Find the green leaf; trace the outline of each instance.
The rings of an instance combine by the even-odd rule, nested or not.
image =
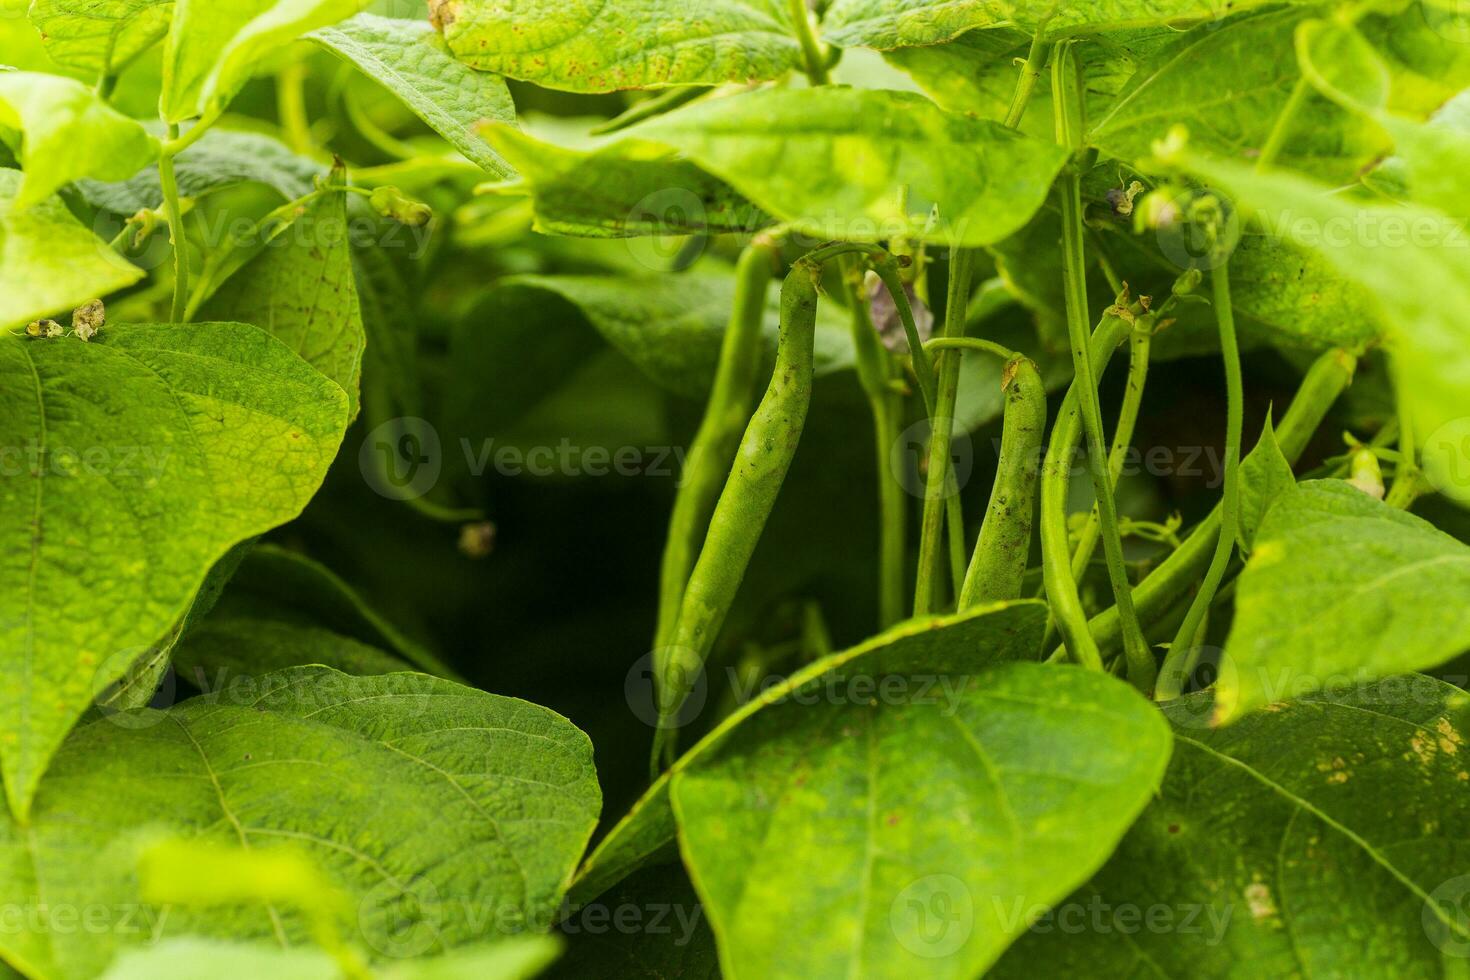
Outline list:
[[[0,532],[6,579],[15,584],[0,597],[0,649],[7,650],[0,687],[0,762],[11,807],[24,816],[48,760],[87,705],[184,615],[210,568],[233,544],[296,517],[321,482],[345,432],[347,401],[339,388],[270,336],[245,324],[110,325],[92,342],[0,337],[0,443],[26,455],[0,475]]]
[[[231,580],[229,595],[230,607],[250,616],[305,627],[319,627],[403,659],[421,671],[462,682],[461,678],[421,643],[409,637],[376,610],[348,584],[327,567],[301,554],[268,544],[254,548]]]
[[[173,9],[173,0],[33,0],[29,14],[31,21],[41,33],[48,53],[57,64],[81,70],[98,77],[117,72],[164,37],[167,33]]]
[[[1025,919],[1005,916],[1007,906],[1050,906],[1102,865],[1162,780],[1171,745],[1168,727],[1148,702],[1116,679],[1070,667],[1012,664],[973,675],[944,675],[959,688],[932,702],[884,699],[785,703],[766,709],[676,777],[671,791],[683,852],[719,942],[725,977],[804,977],[817,975],[973,977],[990,965],[1025,928]]]
[[[823,21],[823,36],[838,46],[863,46],[884,49],[942,43],[975,28],[1015,27],[1033,35],[1043,24],[1048,33],[1085,34],[1213,19],[1259,5],[1267,0],[1095,0],[1088,2],[1058,3],[1053,0],[955,0],[938,4],[929,0],[834,0]]]
[[[315,29],[330,25],[356,14],[365,4],[363,0],[178,0],[165,46],[161,113],[167,122],[178,123],[197,116],[216,117],[247,81],[261,57],[277,47]]]
[[[1294,34],[1304,18],[1300,10],[1287,9],[1260,13],[1194,29],[1146,59],[1106,113],[1093,124],[1088,140],[1109,154],[1129,162],[1149,159],[1153,143],[1179,124],[1187,127],[1196,146],[1219,156],[1253,159],[1266,143],[1301,74],[1295,57]],[[1278,162],[1327,180],[1349,180],[1387,148],[1384,134],[1375,126],[1315,95],[1300,109]]]
[[[175,169],[181,197],[195,199],[247,182],[259,183],[271,188],[288,201],[302,198],[312,191],[316,180],[328,172],[320,164],[294,153],[278,140],[264,134],[213,129],[175,158]],[[141,210],[158,210],[164,202],[157,165],[155,164],[128,180],[115,183],[81,179],[76,185],[78,191],[91,206],[129,217]]]
[[[124,714],[80,728],[59,753],[27,826],[0,819],[0,866],[21,895],[44,894],[50,906],[137,908],[138,931],[47,929],[0,935],[0,953],[34,975],[56,978],[93,977],[120,951],[161,939],[189,935],[300,945],[307,940],[305,919],[298,909],[254,904],[154,905],[138,889],[137,862],[159,835],[267,852],[281,848],[309,856],[347,900],[336,924],[375,960],[419,956],[545,928],[552,922],[566,881],[597,819],[600,802],[589,739],[564,718],[544,708],[412,673],[360,678],[310,666],[268,675],[247,689],[189,701],[169,710]]]
[[[476,131],[483,122],[515,122],[515,107],[508,89],[500,77],[474,71],[455,59],[440,36],[425,22],[386,18],[362,13],[344,23],[311,33],[307,38],[336,53],[385,86],[426,123],[474,163],[500,178],[513,177],[514,171]]]
[[[201,308],[202,318],[253,323],[280,339],[347,392],[351,418],[357,415],[361,366],[366,342],[353,268],[346,194],[333,192],[311,201],[277,236],[265,243],[263,251],[234,273]]]
[[[661,387],[691,399],[705,397],[713,381],[720,347],[735,294],[735,280],[728,270],[642,277],[564,276],[517,276],[498,283],[497,289],[541,293],[530,302],[545,304],[548,293],[572,305],[598,334]],[[814,370],[818,377],[852,369],[854,362],[850,328],[845,314],[829,303],[819,320]],[[773,364],[779,327],[779,298],[771,291],[763,331],[769,362]],[[465,356],[470,370],[483,370],[489,358]],[[481,323],[465,322],[466,332],[504,329]]]
[[[486,140],[522,174],[522,182],[504,186],[503,194],[526,193],[533,201],[536,230],[549,234],[605,238],[620,238],[659,234],[687,234],[755,231],[771,223],[771,219],[721,181],[658,145],[623,140],[591,151],[567,149],[531,137],[506,124],[486,128]]]
[[[825,678],[865,675],[878,677],[923,672],[937,676],[943,673],[968,674],[999,664],[1036,657],[1046,617],[1044,605],[1034,600],[977,607],[955,615],[906,621],[847,650],[815,662],[741,706],[680,757],[669,771],[659,778],[599,844],[580,871],[570,894],[573,902],[589,902],[637,868],[671,855],[669,845],[674,840],[676,824],[669,803],[670,784],[684,771],[711,752],[768,706],[786,703],[796,693],[819,689]]]
[[[1186,152],[1181,162],[1196,175],[1235,196],[1235,203],[1274,236],[1319,253],[1343,275],[1365,289],[1371,296],[1392,357],[1396,389],[1425,445],[1425,467],[1433,474],[1454,465],[1433,435],[1461,420],[1470,401],[1470,360],[1463,355],[1470,343],[1470,326],[1460,312],[1470,308],[1470,263],[1463,226],[1443,215],[1419,207],[1386,207],[1332,194],[1329,188],[1289,175],[1256,173],[1238,165]],[[1460,500],[1470,500],[1470,484],[1445,478],[1437,481],[1440,490]]]
[[[991,975],[1003,978],[1050,976],[1196,976],[1240,980],[1259,977],[1453,977],[1470,940],[1464,908],[1470,852],[1470,796],[1465,793],[1470,696],[1429,677],[1398,677],[1339,696],[1315,695],[1213,732],[1204,725],[1211,711],[1208,695],[1191,695],[1164,707],[1175,728],[1174,754],[1159,799],[1148,808],[1104,869],[1016,943]]]
[[[1256,446],[1242,462],[1237,540],[1243,552],[1248,553],[1252,550],[1257,531],[1266,513],[1279,497],[1296,486],[1295,475],[1276,438],[1273,422],[1268,414],[1264,430]]]
[[[296,666],[321,665],[359,676],[387,674],[412,669],[406,662],[373,646],[320,627],[300,625],[234,614],[228,605],[193,628],[172,651],[171,659],[179,675],[206,694],[223,690],[231,683],[246,682],[265,673]]]
[[[256,980],[267,975],[274,980],[337,980],[343,975],[340,967],[329,955],[319,950],[304,948],[285,949],[264,943],[245,943],[187,937],[164,940],[156,945],[124,951],[102,976],[102,980],[155,980],[161,976],[176,980]],[[559,943],[551,936],[521,936],[501,940],[491,944],[461,948],[440,956],[387,963],[374,970],[373,976],[382,980],[529,980],[542,972],[557,956]]]
[[[1233,720],[1256,708],[1330,685],[1381,677],[1438,665],[1470,648],[1470,611],[1460,599],[1470,587],[1470,548],[1416,517],[1379,502],[1342,481],[1315,481],[1283,494],[1269,511],[1257,534],[1255,551],[1240,578],[1235,618],[1218,684],[1217,709],[1221,721]]]
[[[121,257],[76,220],[60,199],[54,196],[27,210],[15,203],[24,177],[17,171],[0,168],[0,332],[21,326],[38,318],[67,311],[139,281],[145,273]]]
[[[110,181],[129,178],[158,157],[159,143],[137,122],[111,108],[91,89],[72,79],[32,72],[0,72],[0,134],[8,127],[20,133],[19,159],[25,174],[15,205],[23,209],[37,205],[67,183],[88,176]]]
[[[592,0],[531,0],[511,6],[492,0],[430,0],[431,16],[455,55],[472,67],[551,88],[581,92],[607,92],[621,89],[756,81],[777,78],[805,64],[785,0],[721,0],[694,10],[680,0],[654,0],[610,7]]]
[[[996,241],[1020,229],[1042,205],[1068,154],[1053,142],[1029,139],[994,122],[945,113],[924,97],[912,93],[825,88],[769,90],[697,103],[629,130],[630,136],[668,144],[726,182],[772,215],[821,240],[880,241],[903,235],[947,245],[980,246]]]

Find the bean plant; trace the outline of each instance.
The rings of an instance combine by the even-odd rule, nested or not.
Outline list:
[[[1470,209],[1470,20],[1457,0],[393,0],[0,0],[0,978],[351,978],[1462,977],[1470,970]]]

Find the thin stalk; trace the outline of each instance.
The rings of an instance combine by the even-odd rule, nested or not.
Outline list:
[[[189,293],[189,265],[187,253],[187,239],[183,223],[183,216],[173,154],[166,147],[159,160],[160,184],[170,231],[170,239],[174,254],[174,288],[171,309],[171,322],[178,323],[184,322]],[[178,138],[177,126],[169,126],[168,137],[171,143]]]
[[[1039,79],[1041,54],[1045,41],[1045,18],[1037,27],[1030,46],[1027,57],[1021,68],[1021,73],[1011,103],[1003,124],[1012,130],[1018,127]]]
[[[1259,172],[1267,170],[1274,165],[1288,137],[1297,115],[1311,91],[1311,85],[1305,75],[1300,75],[1291,92],[1287,102],[1279,114],[1255,164],[1255,169]]]
[[[925,503],[923,512],[914,605],[914,616],[928,615],[936,608],[936,584],[935,575],[947,513],[952,527],[963,528],[962,517],[955,521],[954,504],[960,503],[951,479],[950,443],[953,435],[954,411],[959,379],[960,355],[955,353],[941,360],[935,402],[931,416]],[[956,246],[951,250],[950,277],[943,337],[954,338],[964,334],[965,316],[973,269],[972,253]],[[964,574],[962,553],[958,579],[962,583]]]
[[[288,145],[295,153],[305,155],[311,151],[313,143],[309,118],[306,107],[305,86],[308,70],[305,61],[296,61],[279,70],[276,77],[277,114]]]
[[[1418,450],[1415,428],[1404,398],[1400,395],[1397,416],[1399,436],[1398,440],[1399,460],[1394,472],[1393,483],[1385,502],[1396,509],[1408,510],[1424,490],[1424,483],[1418,461]]]
[[[826,65],[826,54],[815,34],[810,11],[805,0],[788,0],[788,10],[804,55],[806,73],[813,86],[822,86],[830,83],[830,77]]]
[[[722,344],[717,371],[700,426],[692,441],[671,515],[662,562],[655,650],[671,644],[685,589],[712,512],[749,417],[762,350],[761,335],[769,286],[774,276],[777,248],[769,243],[754,242],[743,252],[737,265],[735,299]]]
[[[986,339],[964,336],[955,337],[946,336],[932,339],[924,345],[930,351],[957,350],[971,350],[993,354],[1007,362],[1018,356],[1015,352],[998,343]]]
[[[1178,697],[1204,621],[1233,556],[1238,532],[1240,504],[1240,481],[1239,476],[1243,420],[1243,385],[1227,261],[1213,271],[1213,291],[1227,385],[1227,428],[1224,469],[1224,487],[1219,534],[1211,563],[1204,580],[1170,647],[1156,697],[1162,700]]]
[[[1079,407],[1087,442],[1087,460],[1097,499],[1109,576],[1121,619],[1130,681],[1142,691],[1152,691],[1156,671],[1153,658],[1135,612],[1124,558],[1108,464],[1108,458],[1095,375],[1089,352],[1088,309],[1080,172],[1074,164],[1060,182],[1059,195],[1063,221],[1064,280],[1069,338],[1073,354],[1074,372],[1079,391]],[[1053,65],[1053,93],[1059,142],[1075,151],[1082,147],[1081,83],[1069,41],[1058,44]]]

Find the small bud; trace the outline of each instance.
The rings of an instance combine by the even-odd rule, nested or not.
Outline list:
[[[493,551],[497,534],[497,529],[494,523],[486,521],[466,524],[461,528],[458,545],[461,553],[471,559],[482,559],[489,556]]]
[[[1141,182],[1134,180],[1125,188],[1110,188],[1107,193],[1107,200],[1115,215],[1122,217],[1131,216],[1134,212],[1136,198],[1146,189]]]
[[[1376,456],[1370,449],[1360,448],[1352,455],[1350,484],[1364,493],[1378,500],[1384,499],[1385,487],[1380,466]]]
[[[105,308],[102,300],[98,299],[86,304],[74,311],[72,324],[74,332],[83,342],[88,342],[102,329],[106,321]]]
[[[376,189],[371,193],[370,202],[375,211],[380,215],[411,227],[421,227],[429,223],[433,216],[433,210],[427,205],[404,196],[398,188],[390,186],[384,186]]]
[[[1200,269],[1192,267],[1177,278],[1173,286],[1173,295],[1178,296],[1184,296],[1192,294],[1196,291],[1203,281],[1203,274]]]
[[[56,320],[44,319],[29,324],[26,329],[27,335],[34,338],[56,339],[64,335],[64,329]]]

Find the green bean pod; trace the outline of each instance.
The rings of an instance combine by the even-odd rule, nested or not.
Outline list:
[[[766,392],[749,423],[712,516],[705,541],[685,590],[671,644],[654,651],[660,722],[655,745],[655,758],[672,750],[672,720],[694,686],[706,658],[732,604],[747,567],[792,462],[805,422],[812,394],[815,331],[820,265],[806,258],[796,263],[784,282],[781,300],[781,326],[775,369]]]
[[[1094,641],[1071,567],[1072,557],[1067,518],[1067,507],[1073,459],[1082,439],[1083,429],[1078,399],[1082,382],[1078,379],[1069,389],[1053,430],[1041,476],[1041,519],[1042,563],[1046,597],[1068,650],[1076,662],[1093,669],[1102,669],[1102,661],[1098,644]],[[1128,322],[1110,313],[1105,315],[1092,335],[1089,356],[1099,376],[1116,349],[1133,329]]]
[[[685,589],[712,511],[747,422],[762,353],[761,332],[764,321],[767,291],[774,274],[776,246],[756,241],[745,250],[737,264],[735,301],[722,344],[719,365],[700,427],[691,444],[670,519],[661,569],[658,617],[654,646],[657,650],[671,643]]]
[[[963,610],[983,602],[1019,599],[1029,561],[1041,457],[1047,419],[1046,393],[1037,365],[1025,356],[1017,356],[1006,362],[1002,384],[1006,399],[998,469],[982,528],[964,580],[958,608]]]

